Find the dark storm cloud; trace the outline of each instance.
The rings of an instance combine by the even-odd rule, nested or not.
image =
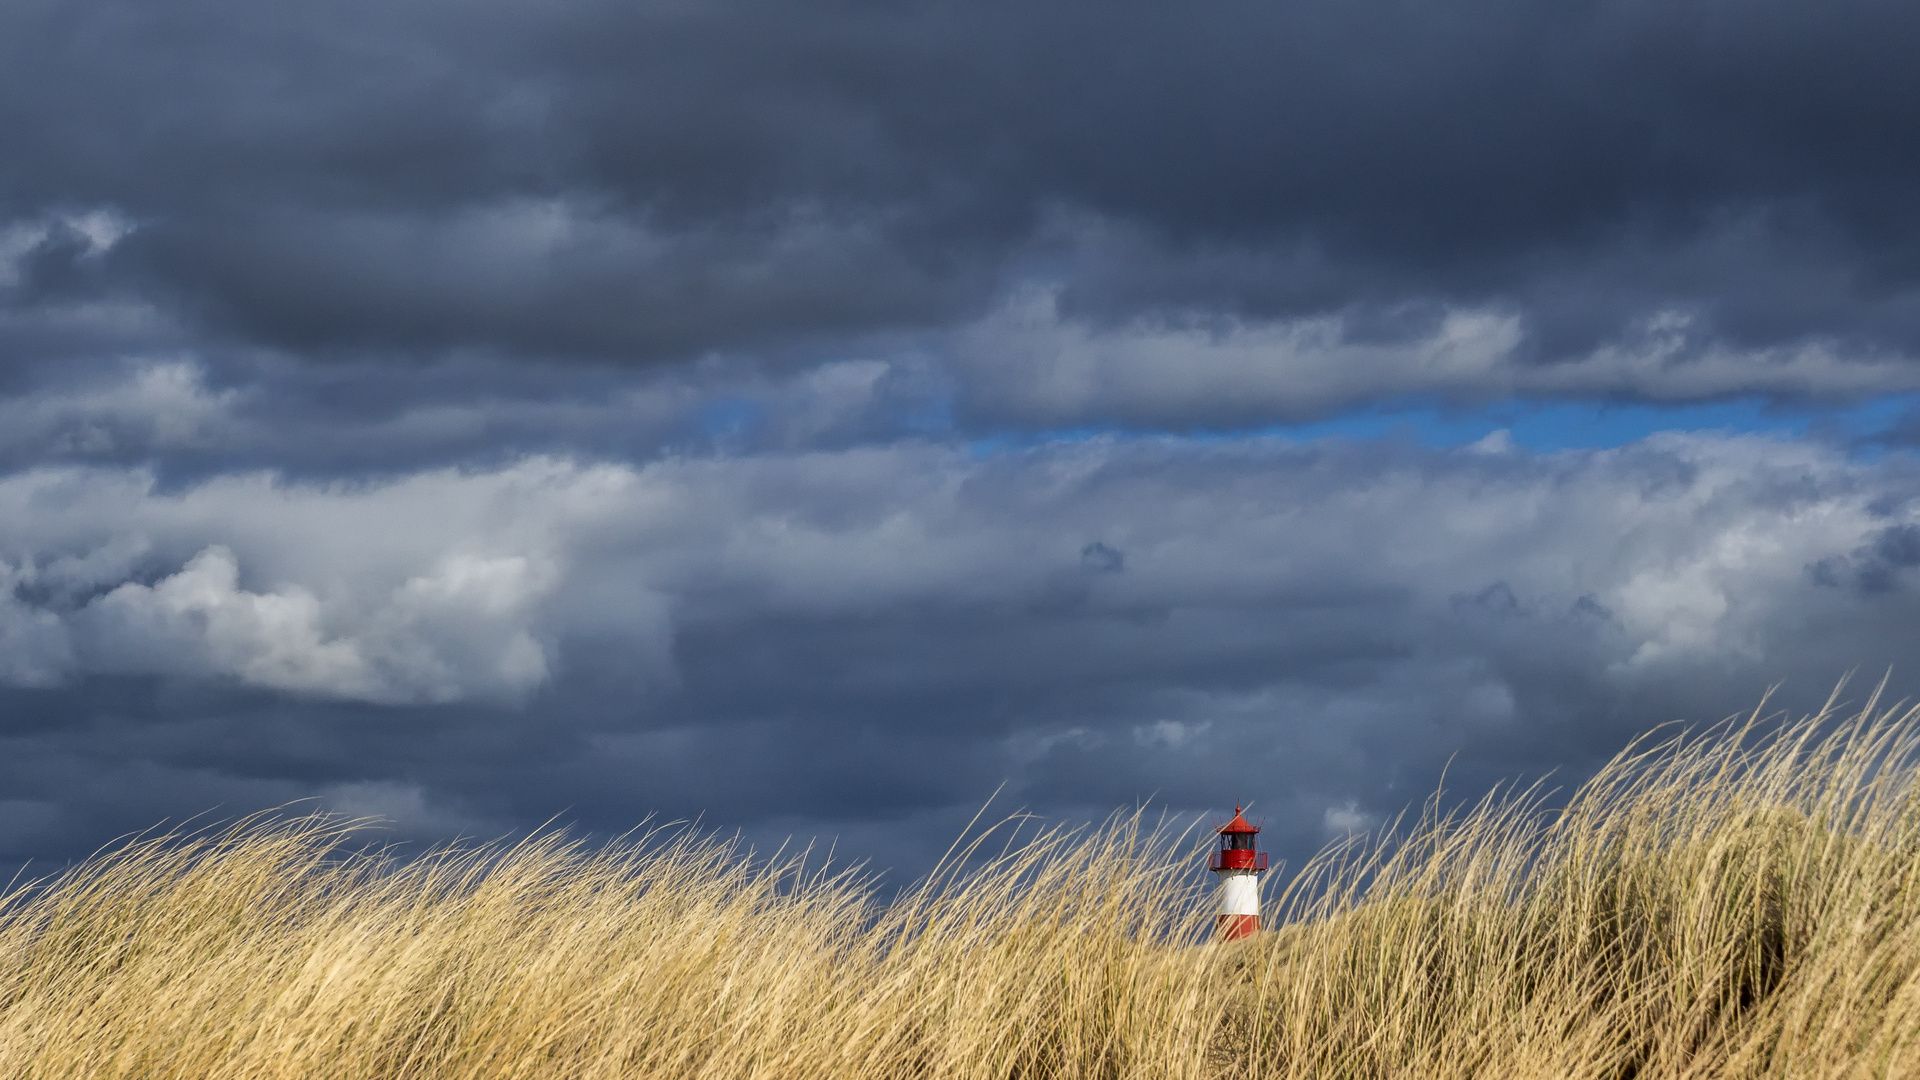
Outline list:
[[[1917,12],[1890,2],[1250,2],[445,3],[28,0],[0,12],[0,860],[63,859],[158,818],[297,800],[394,819],[406,838],[512,831],[564,814],[595,830],[627,827],[651,811],[777,836],[833,833],[896,867],[921,866],[992,790],[1051,815],[1097,815],[1152,795],[1186,811],[1257,798],[1289,853],[1418,803],[1447,774],[1464,793],[1560,767],[1572,776],[1659,721],[1719,718],[1783,678],[1802,706],[1850,669],[1905,671],[1920,587],[1920,478],[1903,450],[1867,461],[1820,442],[1670,434],[1610,450],[1532,455],[1497,434],[1460,450],[1243,437],[1219,431],[1415,404],[1853,400],[1920,390]],[[1207,438],[1059,437],[1059,430],[1207,431]]]
[[[0,205],[19,227],[107,211],[132,228],[108,246],[64,226],[8,248],[18,353],[59,351],[43,328],[61,310],[69,333],[103,334],[100,310],[147,311],[156,341],[206,335],[320,355],[425,356],[471,349],[535,361],[569,357],[663,360],[973,319],[1020,281],[1051,281],[1066,315],[1100,324],[1165,310],[1261,319],[1337,314],[1359,335],[1395,333],[1408,314],[1486,310],[1516,319],[1515,362],[1577,361],[1676,316],[1695,328],[1675,367],[1713,352],[1815,346],[1852,356],[1903,358],[1920,338],[1914,131],[1920,91],[1910,56],[1920,17],[1896,2],[1635,3],[1211,3],[379,4],[339,0],[293,7],[201,1],[172,5],[19,3],[0,16]],[[1783,387],[1763,376],[1751,388],[1723,378],[1694,393],[1859,393],[1850,382]],[[1636,396],[1636,387],[1611,386],[1551,392]],[[1390,371],[1371,393],[1407,391]]]
[[[0,480],[0,658],[4,658],[7,853],[56,858],[158,817],[312,797],[349,811],[386,813],[413,837],[524,828],[560,813],[595,828],[626,827],[653,810],[756,832],[851,833],[919,852],[1005,782],[1007,799],[1050,814],[1091,812],[1153,796],[1196,811],[1237,796],[1260,799],[1290,853],[1423,799],[1448,761],[1459,789],[1592,764],[1657,722],[1718,719],[1784,678],[1801,705],[1851,668],[1903,665],[1914,628],[1912,539],[1920,480],[1901,459],[1865,465],[1818,446],[1749,438],[1665,436],[1616,450],[1538,457],[1493,446],[1442,452],[1381,445],[1096,440],[991,456],[912,442],[824,451],[662,459],[642,466],[528,460],[494,469],[446,469],[351,485],[226,475],[166,490],[137,468],[35,469]],[[1886,573],[1871,586],[1831,588],[1818,567],[1854,569]]]

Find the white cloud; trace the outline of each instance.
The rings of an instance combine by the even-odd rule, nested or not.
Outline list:
[[[548,678],[545,653],[524,625],[525,612],[551,588],[545,573],[525,556],[450,556],[424,574],[411,577],[370,609],[342,611],[295,583],[264,593],[239,587],[239,564],[232,550],[216,545],[199,552],[178,572],[151,586],[129,582],[86,605],[73,620],[96,670],[222,675],[259,687],[385,703],[448,702],[471,698],[516,700]]]
[[[609,466],[536,458],[493,470],[431,470],[379,483],[291,483],[265,475],[224,476],[168,491],[139,469],[41,469],[0,479],[0,639],[8,643],[0,680],[33,685],[92,672],[149,672],[381,703],[523,700],[566,665],[565,642],[612,644],[651,693],[674,686],[673,642],[687,624],[750,631],[771,619],[836,620],[929,611],[972,612],[966,625],[1003,626],[996,649],[1049,622],[1030,613],[1070,610],[1090,628],[1049,657],[1008,655],[997,675],[1037,682],[1181,672],[1319,637],[1332,664],[1364,638],[1409,651],[1409,664],[1565,651],[1596,678],[1631,681],[1705,662],[1764,670],[1795,662],[1796,650],[1829,659],[1853,644],[1867,661],[1915,611],[1899,594],[1824,587],[1809,567],[1859,557],[1889,528],[1915,522],[1916,476],[1898,459],[1863,464],[1818,446],[1756,438],[1668,435],[1614,450],[1563,454],[1341,450],[1254,439],[1204,448],[1171,440],[1098,440],[988,458],[925,444]],[[1522,707],[1498,677],[1470,672],[1446,678],[1453,713],[1498,725]],[[980,652],[949,652],[938,620],[928,624],[923,678],[992,678],[996,673],[955,674]],[[1166,744],[1208,716],[1169,712],[1142,732]],[[1125,572],[1087,575],[1082,554],[1095,541],[1112,550]]]
[[[1135,742],[1142,747],[1171,751],[1184,751],[1206,736],[1212,724],[1206,722],[1186,722],[1166,720],[1158,720],[1144,725],[1136,725],[1134,732]]]
[[[1327,807],[1324,812],[1322,824],[1324,832],[1333,837],[1340,837],[1368,833],[1382,822],[1378,815],[1362,811],[1354,800],[1348,800],[1341,804]]]
[[[9,513],[0,544],[20,554],[12,578],[39,587],[41,603],[24,604],[17,587],[0,607],[0,638],[15,644],[0,675],[15,684],[42,684],[74,672],[139,672],[226,679],[269,689],[386,703],[517,700],[549,679],[548,649],[537,626],[538,611],[560,582],[554,530],[563,526],[568,500],[594,489],[600,471],[533,462],[491,474],[427,473],[380,485],[295,485],[260,476],[222,477],[179,492],[161,492],[142,470],[38,470],[0,480],[0,505]],[[127,579],[156,564],[166,569],[152,581]]]
[[[199,366],[183,359],[132,362],[99,382],[63,386],[47,392],[0,399],[0,451],[58,457],[94,457],[126,450],[149,452],[213,446],[234,439],[239,425],[232,411],[241,394],[235,390],[210,391]]]

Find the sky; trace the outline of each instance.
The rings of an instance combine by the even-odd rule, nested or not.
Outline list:
[[[645,821],[693,820],[763,846],[814,838],[901,881],[924,870],[984,804],[1071,823],[1146,804],[1187,820],[1250,803],[1276,856],[1292,860],[1425,801],[1545,776],[1569,784],[1660,724],[1817,705],[1851,671],[1855,701],[1884,675],[1894,698],[1920,693],[1920,335],[1920,8],[1891,0],[971,0],[307,0],[14,0],[0,16],[0,868],[55,867],[159,821],[214,820],[287,804],[385,818],[402,842],[508,835],[551,822],[605,836]]]

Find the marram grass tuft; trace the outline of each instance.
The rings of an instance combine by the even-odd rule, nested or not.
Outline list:
[[[1373,844],[1327,852],[1267,906],[1279,928],[1238,945],[1212,945],[1199,839],[1121,814],[1097,829],[1042,832],[994,856],[979,839],[919,887],[880,905],[863,878],[793,859],[748,861],[726,840],[659,833],[593,850],[553,835],[510,846],[457,847],[402,862],[359,848],[351,824],[320,818],[257,818],[218,832],[142,837],[6,899],[0,911],[0,1076],[170,1078],[1019,1078],[1418,1078],[1915,1077],[1920,1065],[1920,713],[1868,710],[1771,729],[1749,722],[1634,748],[1557,807],[1523,792],[1448,817],[1433,813]]]

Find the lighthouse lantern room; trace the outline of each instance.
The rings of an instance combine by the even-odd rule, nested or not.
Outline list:
[[[1220,907],[1217,923],[1217,937],[1223,941],[1231,941],[1253,935],[1259,931],[1258,876],[1268,870],[1268,854],[1256,850],[1255,836],[1261,830],[1244,819],[1241,806],[1236,806],[1234,817],[1225,825],[1216,827],[1222,846],[1211,856],[1210,869],[1218,876]]]

